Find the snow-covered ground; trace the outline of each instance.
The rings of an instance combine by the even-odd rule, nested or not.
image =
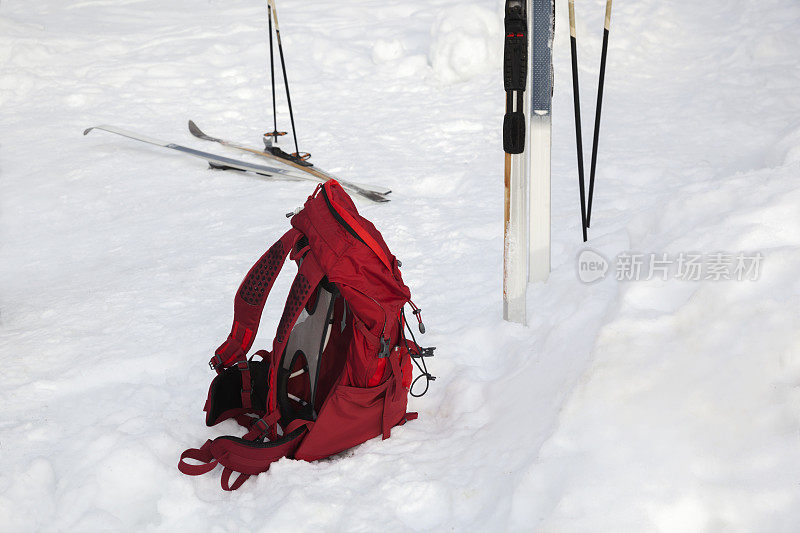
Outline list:
[[[607,279],[589,286],[579,281],[580,221],[575,163],[566,0],[558,0],[553,155],[553,273],[548,283],[529,287],[527,329],[501,321],[502,219],[502,1],[282,0],[279,10],[301,148],[313,152],[318,165],[357,181],[384,184],[395,190],[389,205],[359,204],[404,264],[404,276],[425,312],[428,344],[439,347],[432,371],[439,377],[426,397],[410,402],[420,419],[333,459],[311,463],[283,460],[232,494],[221,491],[217,472],[195,479],[177,473],[177,455],[211,436],[239,431],[233,423],[206,429],[201,411],[210,378],[206,360],[229,330],[233,294],[247,268],[288,227],[284,214],[302,203],[314,185],[265,181],[250,175],[209,171],[203,162],[99,132],[83,138],[82,129],[102,122],[233,156],[188,135],[185,121],[193,117],[207,132],[254,143],[271,126],[265,2],[236,0],[53,0],[0,5],[0,531],[332,531],[796,531],[800,520],[800,101],[800,6],[794,0],[617,1],[613,15],[597,188],[589,245],[612,263]],[[669,254],[761,253],[760,277],[754,281],[616,281],[613,262],[619,253]],[[585,137],[590,140],[604,1],[577,3]],[[279,315],[279,298],[268,307],[256,346],[268,346]],[[275,294],[286,293],[291,275],[280,278]]]

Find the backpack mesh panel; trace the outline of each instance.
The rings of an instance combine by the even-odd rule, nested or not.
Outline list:
[[[251,275],[248,275],[239,292],[240,297],[249,305],[258,305],[262,300],[265,290],[275,278],[279,270],[283,263],[285,254],[281,242],[277,241],[264,255],[255,266]]]
[[[279,324],[277,331],[276,338],[279,343],[283,342],[289,332],[290,322],[299,310],[301,306],[306,300],[311,287],[309,282],[302,273],[298,273],[292,285],[283,315]]]

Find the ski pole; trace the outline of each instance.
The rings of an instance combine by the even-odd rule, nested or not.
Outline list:
[[[277,112],[276,105],[275,82],[274,59],[272,24],[272,9],[271,4],[268,3],[268,24],[269,40],[270,62],[271,86],[273,110],[273,121],[274,125],[272,135],[275,141],[277,141],[278,132],[277,127]]]
[[[584,170],[581,127],[579,85],[578,77],[577,56],[576,30],[575,23],[574,0],[569,0],[569,10],[571,53],[575,124],[576,130],[576,136],[578,167],[579,189],[580,193],[581,211],[582,229],[583,241],[587,242],[587,232],[584,177]]]
[[[293,136],[296,150],[296,157],[299,159],[303,159],[299,150],[291,101],[289,89],[289,85],[286,72],[285,62],[280,33],[278,22],[277,11],[274,0],[268,0],[268,7],[271,7],[272,16],[275,26],[275,30],[284,81],[292,129]]]
[[[597,96],[596,111],[592,152],[588,198],[588,203],[586,217],[586,226],[589,227],[591,218],[594,187],[600,126],[605,73],[612,5],[612,0],[607,0],[604,27],[604,34],[602,47],[599,80]]]

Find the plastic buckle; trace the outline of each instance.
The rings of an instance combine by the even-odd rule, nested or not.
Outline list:
[[[259,431],[259,439],[269,434],[271,426],[277,423],[280,418],[280,412],[276,409],[275,411],[255,421],[250,427],[250,431]]]
[[[419,347],[419,351],[415,353],[410,353],[411,358],[415,358],[434,357],[434,353],[435,347],[431,347],[427,348]]]
[[[210,359],[209,364],[209,366],[212,370],[217,371],[222,364],[222,360],[220,356],[216,354]]]
[[[380,340],[381,350],[377,357],[380,358],[386,358],[390,356],[391,350],[390,341],[383,337]]]
[[[259,437],[263,437],[267,433],[269,429],[269,425],[265,422],[263,418],[260,418],[251,425],[250,429],[251,431],[255,429],[260,431]]]

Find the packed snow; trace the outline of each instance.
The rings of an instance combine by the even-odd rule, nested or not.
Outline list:
[[[300,143],[318,165],[351,180],[390,186],[392,203],[358,203],[403,263],[403,276],[425,313],[424,344],[438,347],[430,368],[437,377],[426,397],[410,400],[420,419],[331,459],[310,463],[284,459],[231,494],[219,489],[219,471],[193,479],[176,471],[179,453],[217,435],[242,433],[232,421],[207,429],[201,410],[212,375],[205,362],[229,331],[234,291],[249,267],[288,226],[285,214],[302,204],[315,185],[212,170],[199,160],[100,132],[81,136],[88,126],[106,123],[229,156],[239,155],[190,136],[185,123],[191,117],[208,133],[255,144],[272,125],[266,11],[264,1],[51,0],[0,3],[0,531],[517,531],[792,532],[800,522],[800,78],[800,5],[793,1],[616,2],[612,20],[596,191],[589,244],[581,243],[566,0],[557,0],[553,150],[553,270],[549,282],[528,287],[528,328],[502,322],[502,2],[280,0],[278,7]],[[631,281],[617,279],[617,257],[719,253],[762,257],[757,277],[743,280],[683,280],[674,274]],[[591,138],[605,1],[577,3],[584,139]],[[255,347],[268,347],[291,279],[291,268],[276,284]],[[578,256],[587,249],[610,262],[606,277],[591,284],[579,280]],[[288,129],[287,108],[279,87],[279,125]]]

